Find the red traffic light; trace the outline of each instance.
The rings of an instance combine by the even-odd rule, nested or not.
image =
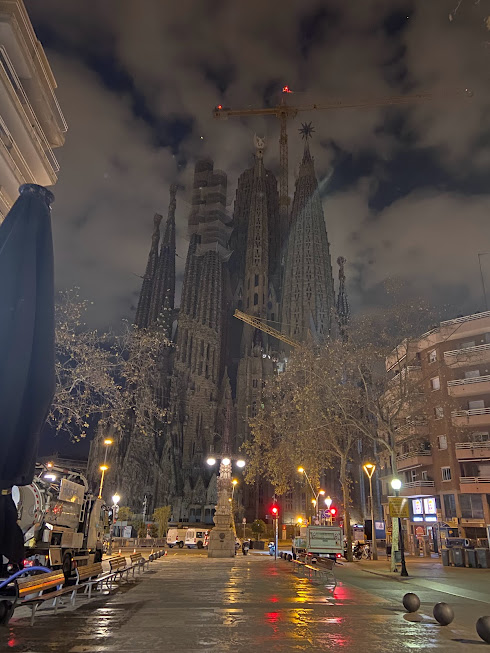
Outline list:
[[[330,509],[330,513],[332,517],[335,517],[337,513],[337,509],[335,507],[331,507]]]
[[[273,517],[278,517],[279,513],[279,508],[277,505],[273,505],[271,509],[271,514],[272,512]]]

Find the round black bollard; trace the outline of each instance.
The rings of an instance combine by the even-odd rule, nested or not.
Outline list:
[[[408,613],[414,613],[419,609],[420,605],[420,600],[418,596],[414,593],[408,593],[404,595],[402,602],[404,606]]]
[[[450,605],[444,602],[440,602],[435,605],[433,611],[433,615],[436,620],[440,625],[445,626],[449,625],[454,619],[454,612]]]
[[[490,644],[490,616],[485,616],[479,618],[476,623],[476,629],[477,633],[482,640]]]
[[[154,559],[154,555],[152,554],[150,554],[149,559],[149,560],[151,563]]]

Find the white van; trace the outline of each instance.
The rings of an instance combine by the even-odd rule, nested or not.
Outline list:
[[[189,528],[186,533],[185,540],[185,544],[188,548],[192,548],[196,547],[201,550],[204,546],[207,546],[208,536],[208,531],[193,528]]]
[[[187,528],[169,528],[167,533],[167,537],[166,542],[170,549],[174,546],[178,546],[180,548],[184,548],[184,542],[186,539]]]

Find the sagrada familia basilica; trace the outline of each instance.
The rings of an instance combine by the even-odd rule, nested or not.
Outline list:
[[[168,216],[162,228],[162,216],[156,214],[149,256],[135,318],[136,327],[148,328],[158,323],[172,343],[162,364],[161,398],[168,417],[161,436],[155,439],[132,432],[119,436],[111,455],[117,468],[117,490],[134,512],[150,514],[156,506],[171,504],[174,521],[211,523],[216,499],[216,473],[204,463],[211,452],[218,457],[236,454],[250,435],[249,420],[257,414],[266,380],[281,370],[289,349],[283,342],[233,317],[235,309],[261,319],[296,341],[320,342],[347,320],[348,308],[344,286],[343,259],[339,257],[340,270],[336,301],[329,243],[310,143],[311,127],[305,124],[301,130],[305,143],[290,212],[280,211],[277,177],[264,166],[264,140],[255,137],[254,164],[239,177],[232,216],[227,209],[227,175],[206,158],[195,164],[191,209],[188,218],[189,242],[179,309],[175,309],[176,187],[171,186]],[[259,482],[254,486],[240,485],[240,497],[247,519],[262,518],[271,497],[267,483]],[[103,434],[93,441],[90,460],[100,460]],[[283,511],[283,520],[300,509],[291,499]]]

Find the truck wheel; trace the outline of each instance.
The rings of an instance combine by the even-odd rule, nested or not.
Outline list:
[[[174,545],[172,544],[168,544],[168,546],[171,550],[172,549]]]
[[[178,544],[179,548],[181,548],[181,550],[184,546],[184,542],[182,541],[181,540]]]
[[[200,541],[198,541],[197,546],[198,549],[202,549],[203,547],[203,543]]]
[[[72,573],[72,557],[70,553],[65,553],[62,564],[62,570],[66,581],[71,577]]]
[[[14,604],[9,601],[0,601],[0,625],[4,626],[8,625],[10,619],[13,614],[14,610]]]

